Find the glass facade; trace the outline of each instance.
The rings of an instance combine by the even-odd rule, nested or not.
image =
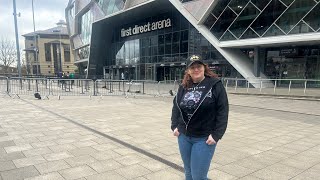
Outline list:
[[[122,10],[120,9],[124,9],[123,8],[126,0],[96,0],[96,2],[97,2],[99,6],[105,14],[105,15],[109,15],[116,12]]]
[[[108,69],[107,72],[112,74],[113,79],[119,79],[121,72],[125,74],[126,79],[155,80],[171,80],[182,79],[184,73],[187,57],[192,54],[200,54],[207,63],[210,64],[211,68],[221,75],[231,75],[231,73],[225,73],[225,71],[230,71],[234,70],[223,57],[178,11],[173,11],[157,15],[159,16],[149,17],[133,23],[123,25],[115,30],[113,34],[112,47],[108,53],[111,53],[111,57],[106,61]],[[221,66],[226,66],[226,68]]]
[[[79,59],[85,59],[89,58],[90,46],[89,45],[84,47],[83,47],[79,49],[77,49],[77,55]]]
[[[69,22],[68,26],[70,29],[70,30],[72,33],[72,35],[74,31],[74,27],[73,23],[74,25],[75,11],[75,4],[74,2],[68,11],[67,15],[68,21]]]
[[[286,79],[284,78],[293,79],[320,79],[320,45],[316,45],[314,46],[301,46],[293,47],[271,48],[267,48],[267,57],[265,67],[265,73],[269,78],[276,79]]]
[[[92,30],[92,24],[94,19],[91,10],[90,10],[83,14],[80,19],[79,30],[80,37],[82,41],[83,44],[85,45],[90,43],[91,34]]]
[[[215,37],[221,41],[245,39],[284,35],[308,33],[320,32],[320,1],[312,0],[266,0],[262,1],[256,0],[222,0],[224,1],[219,1],[204,23],[204,24],[212,33]]]

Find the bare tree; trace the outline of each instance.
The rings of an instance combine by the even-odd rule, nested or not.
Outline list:
[[[1,38],[0,41],[0,65],[3,65],[4,71],[6,73],[8,73],[8,70],[11,65],[16,61],[17,57],[15,46],[15,43],[12,41],[5,39]]]

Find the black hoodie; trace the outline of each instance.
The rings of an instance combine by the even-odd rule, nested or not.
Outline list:
[[[221,139],[225,132],[227,127],[228,119],[228,114],[229,110],[228,101],[227,95],[222,83],[219,79],[206,77],[201,85],[204,86],[204,94],[201,98],[199,107],[195,111],[191,117],[189,113],[189,119],[187,113],[181,110],[180,104],[184,96],[188,90],[187,90],[181,86],[179,87],[178,92],[173,101],[172,115],[171,120],[171,130],[178,128],[179,132],[192,137],[205,137],[211,134],[214,140],[217,142]]]

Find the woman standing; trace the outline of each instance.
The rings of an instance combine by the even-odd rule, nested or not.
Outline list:
[[[173,105],[171,121],[171,126],[174,136],[178,137],[179,150],[184,164],[185,174],[186,180],[206,180],[209,168],[217,143],[222,137],[226,131],[228,119],[228,110],[229,112],[227,95],[222,83],[217,77],[201,59],[199,56],[194,55],[189,58],[187,70],[186,69],[183,81],[174,100]]]

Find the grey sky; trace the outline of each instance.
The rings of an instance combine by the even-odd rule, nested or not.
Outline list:
[[[61,19],[65,20],[65,9],[67,5],[69,0],[34,0],[35,25],[36,30],[43,30],[48,29],[52,27],[55,27],[57,22]],[[18,26],[19,38],[21,48],[24,48],[24,39],[21,35],[28,33],[33,32],[32,6],[32,0],[16,0],[17,13],[21,12],[21,16],[17,18],[18,22]],[[13,0],[0,0],[0,38],[7,38],[15,41],[14,21],[13,12]]]

